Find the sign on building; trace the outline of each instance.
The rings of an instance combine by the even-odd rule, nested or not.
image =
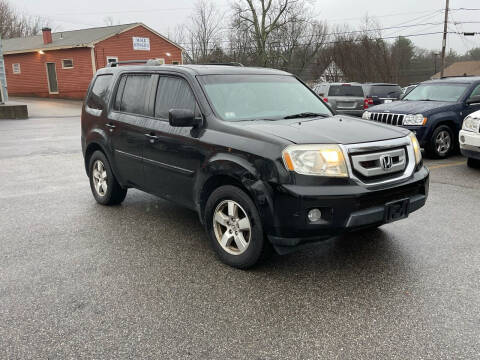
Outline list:
[[[147,37],[133,37],[133,50],[137,50],[150,51],[150,39]]]
[[[5,103],[8,99],[7,86],[5,69],[4,62],[2,44],[1,36],[0,39],[0,103]]]

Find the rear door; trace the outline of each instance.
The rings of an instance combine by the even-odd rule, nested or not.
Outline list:
[[[200,142],[201,132],[190,127],[171,127],[168,120],[168,114],[171,109],[187,109],[195,111],[200,116],[199,109],[193,92],[187,80],[181,77],[166,75],[159,75],[158,84],[152,100],[154,116],[147,124],[148,140],[145,144],[144,157],[144,168],[147,191],[177,202],[189,207],[193,207],[193,176],[200,166],[204,158],[202,147]]]
[[[117,90],[112,111],[110,112],[107,126],[111,135],[111,140],[110,144],[114,158],[115,168],[122,182],[137,188],[143,189],[145,185],[145,181],[142,162],[143,153],[143,147],[145,140],[145,117],[147,105],[147,94],[151,84],[152,74],[136,73],[128,73],[121,76],[118,82]]]

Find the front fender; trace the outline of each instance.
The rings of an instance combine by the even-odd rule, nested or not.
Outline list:
[[[211,157],[196,177],[194,186],[195,202],[196,208],[203,222],[202,196],[203,190],[206,184],[215,178],[227,178],[232,179],[245,188],[257,207],[264,226],[268,227],[271,223],[273,218],[273,196],[272,183],[275,183],[276,177],[271,175],[275,173],[275,166],[268,160],[258,157],[254,159],[244,157],[234,154],[217,154]]]
[[[428,120],[428,128],[426,134],[426,138],[430,138],[434,131],[440,124],[444,123],[448,123],[453,124],[455,136],[457,134],[461,126],[461,121],[459,113],[453,110],[449,110],[451,111],[447,111],[432,115]]]

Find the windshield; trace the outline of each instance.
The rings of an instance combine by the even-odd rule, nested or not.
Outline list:
[[[458,102],[466,90],[469,84],[450,84],[446,83],[442,84],[438,83],[433,83],[431,84],[420,84],[409,93],[405,96],[403,100],[418,101],[425,100],[434,101]]]
[[[293,76],[275,75],[209,75],[198,77],[203,85],[207,95],[218,116],[225,121],[264,120],[278,120],[298,114],[314,116],[318,114],[326,116],[332,116],[331,112],[317,96]]]
[[[329,90],[328,95],[334,97],[334,96],[353,97],[364,97],[363,90],[361,86],[352,86],[347,84],[345,85],[332,85]]]

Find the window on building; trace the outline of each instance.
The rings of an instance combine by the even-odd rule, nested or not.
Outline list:
[[[105,108],[108,97],[110,86],[112,79],[112,75],[110,74],[108,75],[101,75],[96,78],[88,99],[87,101],[87,105],[90,109],[101,110]]]
[[[191,89],[187,82],[183,79],[175,77],[168,77],[160,77],[157,90],[155,106],[155,117],[164,119],[168,119],[170,109],[188,109],[194,111],[196,102]]]
[[[63,59],[62,62],[62,68],[65,69],[69,69],[73,68],[73,59]]]
[[[13,73],[16,74],[20,74],[21,72],[21,67],[19,63],[14,63],[13,65],[12,63]]]
[[[107,64],[111,63],[118,62],[118,57],[112,56],[107,56],[106,58]]]
[[[137,74],[130,74],[121,78],[115,101],[115,109],[124,112],[143,115],[145,114],[145,104],[146,92],[150,82],[151,75]]]
[[[172,64],[175,65],[179,65],[179,61],[172,61]]]

